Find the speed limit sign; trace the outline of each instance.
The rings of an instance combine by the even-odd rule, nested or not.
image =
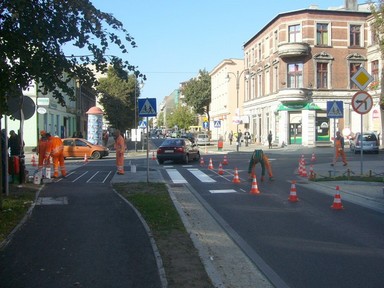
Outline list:
[[[351,102],[354,111],[360,114],[365,114],[369,112],[372,109],[373,105],[373,100],[371,96],[371,95],[364,91],[358,91],[360,92],[356,92],[352,98],[352,104]]]

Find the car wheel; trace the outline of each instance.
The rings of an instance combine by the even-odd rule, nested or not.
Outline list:
[[[98,151],[94,151],[92,154],[92,158],[95,159],[100,159],[101,157],[101,153]]]
[[[199,161],[200,159],[200,155],[199,151],[196,155],[196,158],[195,156],[194,160]]]
[[[187,164],[189,163],[189,156],[187,153],[184,158],[184,163]]]

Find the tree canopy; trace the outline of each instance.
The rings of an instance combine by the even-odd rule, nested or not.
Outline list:
[[[20,91],[28,88],[32,80],[39,83],[40,92],[44,94],[51,92],[59,104],[65,106],[63,94],[68,94],[73,101],[75,97],[75,91],[68,84],[71,78],[75,78],[82,84],[92,85],[96,83],[95,75],[89,64],[96,68],[97,72],[106,71],[108,65],[121,69],[135,72],[137,77],[146,77],[127,61],[117,56],[108,56],[109,45],[115,45],[123,55],[128,53],[128,48],[135,48],[136,44],[133,37],[127,32],[122,23],[110,14],[100,11],[88,0],[1,0],[0,5],[0,105],[3,109],[2,114],[8,112],[2,107],[7,107],[7,97],[14,95],[14,91]],[[84,55],[65,55],[63,49],[65,45],[71,45],[78,49]]]
[[[99,84],[97,87],[97,91],[100,95],[99,102],[103,105],[106,119],[109,121],[112,126],[122,131],[124,131],[135,126],[135,101],[140,95],[140,89],[138,88],[136,75],[132,74],[128,76],[126,72],[120,69],[120,70],[110,67],[108,71],[107,77],[99,79]],[[134,93],[136,88],[136,94]]]
[[[183,129],[188,130],[190,126],[195,125],[196,123],[196,115],[192,112],[190,108],[184,105],[179,104],[176,108],[171,114],[167,115],[166,123],[168,127],[169,128],[173,128],[177,125],[178,129]]]
[[[211,79],[208,72],[205,70],[200,70],[198,77],[192,79],[188,81],[182,89],[182,92],[185,97],[185,101],[188,105],[192,106],[195,112],[201,115],[207,114],[209,119],[209,113],[208,115],[209,107],[211,100]]]

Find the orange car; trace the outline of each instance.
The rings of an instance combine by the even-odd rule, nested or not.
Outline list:
[[[85,157],[86,154],[88,158],[98,159],[102,159],[101,158],[109,155],[109,149],[103,146],[93,144],[86,140],[81,138],[65,138],[61,140],[63,140],[64,150],[63,149],[64,158],[71,157],[77,157],[81,158]]]

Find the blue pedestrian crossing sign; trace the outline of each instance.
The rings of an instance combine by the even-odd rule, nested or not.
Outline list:
[[[147,122],[145,121],[140,121],[139,124],[139,128],[145,129],[147,126]]]
[[[219,120],[214,120],[214,127],[216,128],[220,128],[221,126],[221,121]]]
[[[343,118],[343,101],[327,101],[327,117],[330,118]]]
[[[138,108],[139,114],[138,112],[139,117],[146,117],[155,116],[157,115],[156,108],[156,98],[147,98],[145,99],[138,99]]]

